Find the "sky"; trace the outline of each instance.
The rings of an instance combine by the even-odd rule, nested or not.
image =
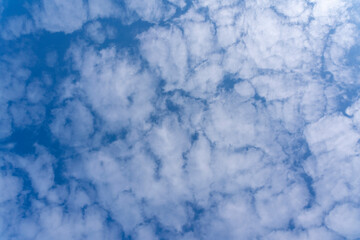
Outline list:
[[[360,3],[353,0],[82,0],[0,0],[0,240],[103,240],[166,240],[273,239],[279,240],[360,239],[360,69]]]

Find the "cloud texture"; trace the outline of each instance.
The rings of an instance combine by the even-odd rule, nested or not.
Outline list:
[[[356,1],[334,0],[258,1],[218,0],[82,1],[39,0],[16,2],[0,0],[0,150],[0,239],[184,239],[360,239],[360,178],[360,146],[359,53],[359,5]]]

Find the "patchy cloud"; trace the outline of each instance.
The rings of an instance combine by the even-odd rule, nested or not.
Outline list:
[[[166,0],[137,1],[89,0],[67,1],[45,0],[14,3],[0,0],[0,53],[0,185],[0,238],[6,239],[297,239],[360,239],[359,164],[360,108],[358,76],[360,48],[358,44],[359,26],[358,6],[351,1],[334,0],[328,1],[272,1],[268,0],[250,1],[202,1]]]

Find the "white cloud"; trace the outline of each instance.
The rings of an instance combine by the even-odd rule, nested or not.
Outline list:
[[[25,157],[25,158],[17,158],[18,166],[27,171],[30,177],[32,185],[35,190],[38,194],[40,198],[42,198],[47,195],[48,191],[54,184],[54,178],[53,165],[55,161],[54,157],[49,154],[42,146],[36,145],[36,151],[37,155],[35,159]]]
[[[105,220],[106,216],[104,211],[95,206],[84,209],[83,213],[74,211],[70,213],[66,212],[60,207],[45,207],[40,211],[39,218],[40,232],[36,235],[36,239],[65,239],[63,238],[72,239],[78,239],[84,237],[87,239],[115,239],[116,234],[120,234],[106,228]]]
[[[265,189],[258,192],[255,197],[256,201],[256,206],[257,212],[260,217],[260,224],[268,228],[273,229],[277,229],[286,228],[292,218],[301,212],[302,208],[307,204],[308,198],[308,193],[306,189],[303,184],[294,184],[287,187],[280,192],[275,191],[271,188],[275,186],[273,186],[268,190]],[[277,178],[274,175],[273,178]]]
[[[358,227],[357,227],[360,223],[360,209],[351,205],[352,204],[343,204],[335,207],[329,214],[326,218],[325,221],[327,226],[331,229],[339,233],[349,239],[356,239],[360,237],[360,231]]]
[[[185,0],[167,0],[170,2],[182,8],[186,6],[186,4],[187,4]]]
[[[171,90],[182,85],[186,79],[188,68],[188,55],[185,41],[181,30],[174,26],[168,29],[164,28],[153,28],[139,36],[141,43],[141,47],[142,53],[155,71],[158,71],[160,76],[166,80],[166,90]]]
[[[30,75],[30,71],[26,67],[28,60],[26,54],[22,54],[25,56],[12,56],[4,54],[1,59],[0,68],[0,73],[2,77],[2,81],[0,81],[0,102],[1,106],[0,109],[1,113],[0,122],[1,127],[0,134],[0,138],[5,138],[12,134],[12,117],[10,112],[11,110],[9,102],[15,103],[23,97],[25,93],[25,86],[26,82]],[[31,110],[26,107],[18,109],[13,109],[12,113],[20,117],[15,119],[17,123],[21,122],[22,116],[26,115],[26,111]],[[27,112],[36,118],[38,111],[35,111],[34,114]],[[19,106],[23,106],[21,103]]]
[[[114,48],[109,48],[96,52],[93,48],[80,45],[74,45],[69,52],[73,58],[74,62],[74,68],[80,72],[81,79],[78,83],[79,89],[85,94],[85,98],[89,103],[94,111],[107,123],[105,128],[116,130],[131,124],[140,126],[144,126],[144,122],[153,109],[151,101],[154,95],[154,78],[146,71],[141,69],[140,63],[130,57],[126,52],[118,51]]]
[[[137,229],[136,238],[134,239],[143,240],[154,240],[158,239],[158,238],[154,232],[154,230],[149,226],[141,226]]]
[[[161,126],[153,128],[149,136],[149,141],[151,148],[156,155],[161,159],[161,164],[160,175],[166,180],[173,190],[174,192],[178,192],[181,194],[186,194],[187,189],[183,182],[184,174],[183,169],[184,162],[183,155],[190,146],[190,142],[189,141],[190,137],[188,132],[180,126],[178,124],[176,120],[172,118],[167,118],[169,119],[165,119]]]
[[[62,31],[66,33],[71,33],[81,28],[88,18],[87,13],[87,7],[82,0],[69,1],[57,0],[52,1],[50,0],[42,0],[41,5],[34,6],[33,14],[37,27],[42,28],[48,31],[53,32],[58,32]]]
[[[195,96],[204,97],[215,92],[218,84],[221,80],[223,76],[223,71],[219,65],[221,61],[221,56],[217,54],[210,55],[213,51],[214,44],[213,35],[213,27],[209,24],[203,21],[202,16],[189,14],[190,15],[180,21],[183,29],[173,26],[169,28],[152,28],[145,33],[138,36],[141,41],[141,47],[142,53],[153,69],[157,73],[166,81],[165,90],[169,91],[180,88],[190,92]],[[193,22],[192,18],[199,18],[197,22]]]
[[[253,77],[256,73],[257,75],[256,63],[251,57],[246,54],[242,54],[248,50],[246,50],[246,46],[244,43],[240,42],[241,43],[229,47],[224,56],[223,64],[224,70],[237,75],[241,78],[246,79]]]
[[[235,239],[239,237],[250,238],[255,238],[262,235],[265,231],[261,229],[257,223],[258,222],[258,218],[252,206],[251,199],[248,195],[243,195],[241,196],[236,196],[229,200],[225,199],[221,199],[218,209],[218,218],[212,219],[207,219],[211,221],[205,225],[207,231],[204,237],[208,239]]]
[[[338,158],[342,159],[349,156],[357,154],[358,151],[357,142],[360,136],[358,132],[354,131],[351,119],[340,115],[334,115],[332,116],[328,116],[321,119],[318,122],[308,125],[305,131],[305,135],[309,144],[311,150],[314,154],[318,156],[322,154],[330,154],[337,159]]]
[[[103,18],[115,16],[121,13],[120,10],[120,9],[117,5],[113,0],[88,0],[90,18],[94,19],[102,17]]]
[[[192,20],[198,18],[203,18],[199,16],[192,16],[192,14],[189,14],[189,20],[185,19],[184,23],[182,25],[189,50],[191,59],[193,60],[195,64],[204,61],[211,52],[215,50],[214,37],[214,30],[213,25],[208,22],[204,21],[200,21]]]
[[[188,77],[187,81],[182,88],[190,92],[193,96],[198,97],[205,98],[213,96],[217,89],[217,87],[223,78],[225,73],[219,64],[222,58],[218,55],[211,55],[206,62],[200,64],[193,69]]]
[[[11,105],[9,108],[9,111],[11,115],[13,122],[16,127],[24,127],[30,125],[35,125],[39,124],[44,120],[45,116],[45,108],[41,105],[40,104],[34,105],[27,105],[23,103],[16,103]]]
[[[235,91],[242,97],[245,99],[247,99],[251,98],[255,95],[255,91],[252,85],[247,81],[241,81],[241,82],[236,84],[234,87]]]
[[[322,118],[318,122],[308,125],[305,131],[305,135],[310,148],[314,156],[307,159],[304,165],[306,170],[314,180],[313,186],[316,194],[316,201],[319,205],[315,209],[309,210],[309,214],[303,216],[299,219],[305,224],[311,224],[319,225],[321,222],[321,217],[327,212],[331,210],[330,214],[326,218],[326,224],[331,228],[340,234],[348,238],[354,238],[351,232],[352,224],[348,224],[348,229],[342,230],[342,226],[334,220],[335,215],[339,218],[348,214],[350,205],[338,206],[333,210],[330,209],[336,204],[347,202],[357,202],[358,188],[359,183],[356,172],[359,168],[358,159],[359,146],[358,145],[359,133],[354,127],[354,123],[351,118],[340,115],[331,115]],[[301,218],[308,219],[305,223]],[[351,114],[351,107],[347,113]],[[356,103],[354,107],[356,110]]]
[[[261,75],[251,79],[251,82],[260,96],[265,98],[267,101],[278,100],[283,100],[292,96],[296,94],[302,87],[301,80],[296,76],[288,74],[286,75],[273,75],[267,74],[269,75]]]
[[[10,175],[2,175],[0,179],[0,188],[2,193],[0,199],[0,203],[3,204],[8,201],[10,201],[16,198],[17,194],[21,191],[22,187],[22,183],[20,179]]]
[[[39,230],[39,226],[34,221],[27,219],[18,223],[19,226],[18,227],[20,233],[18,234],[22,237],[26,239],[36,239],[36,236]]]
[[[54,119],[50,125],[50,129],[54,136],[58,138],[62,144],[68,144],[74,146],[80,146],[86,143],[93,131],[94,126],[92,113],[80,102],[75,100],[76,101],[67,102],[64,107],[52,110],[52,112]]]
[[[336,28],[335,33],[331,35],[331,41],[327,50],[324,55],[325,56],[326,66],[327,70],[333,74],[335,81],[347,83],[348,84],[355,83],[356,76],[357,72],[357,68],[352,67],[348,65],[349,59],[348,61],[347,56],[352,46],[356,45],[356,39],[359,34],[357,30],[355,25],[350,23],[346,23],[341,25]]]
[[[329,0],[331,1],[323,0],[311,0],[315,5],[313,11],[313,17],[326,24],[333,24],[336,22],[343,22],[348,16],[346,9],[350,3],[345,2],[347,1],[339,0]]]
[[[146,1],[136,0],[125,0],[127,6],[129,10],[132,10],[136,12],[136,13],[142,20],[150,22],[157,22],[162,20],[166,20],[172,16],[175,12],[175,8],[171,6],[164,4],[162,0],[150,0]]]
[[[301,27],[296,25],[284,24],[279,16],[269,9],[259,9],[258,8],[246,12],[243,18],[246,34],[244,41],[247,47],[246,50],[251,58],[254,60],[259,68],[279,70],[294,69],[310,69],[314,66],[309,65],[309,62],[313,62],[312,54],[311,52],[309,43]]]
[[[6,40],[10,40],[15,39],[22,35],[32,33],[35,29],[34,23],[32,20],[25,16],[14,16],[9,18],[6,22],[2,24],[1,37]]]
[[[101,44],[105,41],[106,37],[106,32],[104,31],[102,26],[100,22],[93,22],[86,26],[86,31],[87,33],[94,42]]]
[[[309,83],[304,89],[304,93],[301,100],[301,106],[302,112],[304,115],[304,119],[307,121],[316,121],[320,119],[324,114],[326,111],[326,97],[324,91],[324,86],[320,83],[314,81],[314,82]]]
[[[321,239],[338,240],[342,239],[341,237],[323,227],[319,228],[312,228],[306,231],[275,231],[271,233],[268,237],[268,239],[280,240],[293,239],[299,239],[297,240],[306,239],[312,240]]]
[[[238,102],[238,104],[235,104],[236,98],[230,100],[224,99],[224,102],[218,101],[213,103],[210,107],[209,115],[205,121],[206,127],[206,133],[209,138],[214,142],[220,146],[226,146],[243,147],[247,145],[251,145],[255,144],[256,132],[256,127],[253,123],[257,116],[256,112],[256,108],[250,103],[244,103]],[[232,108],[230,104],[237,105],[236,109]],[[223,104],[226,102],[228,104]]]
[[[189,187],[193,193],[196,200],[201,206],[208,206],[208,201],[211,190],[211,186],[210,186],[214,176],[212,167],[211,166],[211,158],[212,160],[211,152],[212,152],[209,141],[203,136],[199,136],[199,138],[193,146],[192,146],[188,156],[188,160],[186,163],[186,173],[189,184]]]
[[[309,13],[307,4],[309,4],[305,1],[303,0],[297,1],[299,0],[291,0],[289,1],[280,1],[276,3],[275,4],[275,8],[281,13],[291,18],[301,19],[303,16],[304,15],[308,17],[308,13]]]
[[[2,62],[0,66],[0,71],[4,79],[0,83],[0,89],[1,93],[0,100],[1,102],[5,102],[11,100],[17,100],[23,96],[25,88],[25,82],[29,77],[31,72],[25,67],[27,65],[27,61],[26,57],[4,55],[2,58]],[[27,54],[22,54],[25,55]]]
[[[243,99],[237,94],[231,94],[227,95],[218,96],[217,101],[213,101],[209,106],[209,110],[205,114],[202,125],[209,139],[219,147],[228,147],[231,149],[252,146],[256,148],[260,148],[272,157],[277,158],[279,162],[284,156],[280,146],[275,140],[276,133],[270,120],[268,111],[257,101],[243,102]]]
[[[296,218],[296,224],[297,224],[302,227],[308,229],[310,229],[314,227],[319,227],[322,225],[323,217],[324,214],[323,211],[319,205],[316,205],[309,209],[307,209],[301,212]]]
[[[45,97],[46,96],[45,87],[43,83],[39,81],[33,81],[26,86],[26,94],[27,100],[31,103],[35,104],[41,102]]]

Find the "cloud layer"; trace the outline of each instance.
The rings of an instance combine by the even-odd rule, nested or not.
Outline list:
[[[117,1],[80,0],[72,1],[38,0],[15,3],[4,0],[0,2],[0,74],[0,203],[0,238],[8,239],[284,239],[359,239],[360,233],[359,170],[360,108],[358,75],[360,59],[358,3],[344,0],[250,1],[185,0]]]

